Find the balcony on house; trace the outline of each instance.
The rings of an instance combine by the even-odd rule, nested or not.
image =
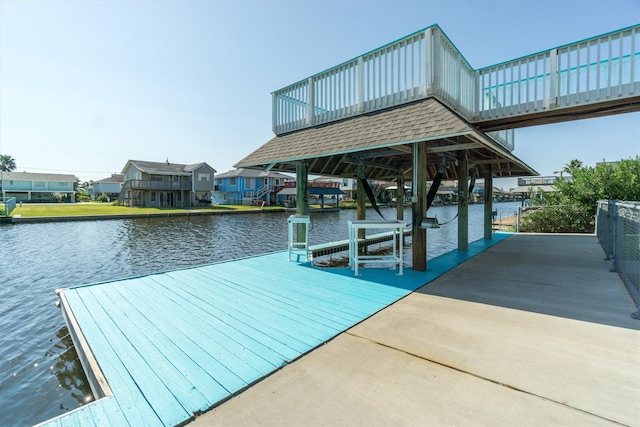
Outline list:
[[[155,190],[160,191],[183,190],[191,190],[192,184],[190,181],[168,181],[146,180],[127,180],[128,189],[137,190]]]

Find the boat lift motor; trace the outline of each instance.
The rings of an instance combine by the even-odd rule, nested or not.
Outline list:
[[[432,228],[430,229],[435,229],[440,228],[440,226],[438,222],[437,216],[433,216],[435,217],[427,217],[422,220],[421,224],[421,228],[427,229]]]

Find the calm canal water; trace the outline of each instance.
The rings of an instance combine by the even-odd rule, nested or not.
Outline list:
[[[211,263],[286,249],[288,213],[266,213],[260,214],[113,220],[104,221],[6,225],[0,227],[0,424],[10,426],[28,426],[69,411],[93,399],[59,309],[55,307],[56,289]],[[347,238],[347,221],[355,218],[355,209],[313,214],[310,244],[319,244]],[[457,224],[455,220],[439,229],[428,231],[428,257],[432,258],[455,248],[457,244]],[[470,242],[483,236],[483,205],[470,205]],[[428,215],[436,214],[441,223],[453,218],[457,211],[457,207],[433,207]],[[494,209],[509,211],[517,210],[518,203],[494,204]],[[395,219],[395,209],[383,208],[383,213],[387,219]],[[377,213],[367,212],[367,218],[377,218]],[[405,219],[410,221],[410,211],[405,211]]]

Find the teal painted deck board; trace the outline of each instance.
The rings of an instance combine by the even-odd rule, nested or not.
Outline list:
[[[119,366],[124,366],[126,371],[134,381],[135,386],[140,390],[144,399],[160,419],[163,426],[175,425],[188,418],[192,415],[187,412],[158,375],[157,367],[148,365],[153,358],[152,354],[141,354],[140,343],[129,341],[130,337],[134,339],[139,332],[137,326],[130,324],[126,318],[114,318],[108,310],[110,306],[109,302],[100,300],[94,297],[95,303],[91,305],[91,313],[97,323],[108,338],[108,342],[102,344],[100,348],[93,351],[99,359],[98,354],[102,353],[104,346],[109,346],[114,350],[120,361]],[[91,294],[95,296],[96,287],[91,288]]]
[[[108,381],[111,388],[118,401],[121,410],[130,425],[142,425],[146,422],[152,424],[155,420],[155,425],[159,425],[160,420],[149,405],[140,405],[139,402],[144,401],[144,397],[129,374],[121,360],[110,345],[102,330],[90,313],[77,292],[67,292],[66,297],[73,308],[73,312],[94,353],[99,354],[99,362],[101,366],[109,367],[109,374]],[[76,415],[74,412],[61,420],[68,418],[72,420]],[[102,401],[87,406],[102,405]]]
[[[212,339],[219,343],[226,350],[230,350],[231,356],[236,355],[239,363],[246,364],[246,368],[256,372],[262,372],[281,365],[277,362],[273,362],[274,358],[281,360],[282,356],[275,354],[265,354],[265,350],[269,349],[268,343],[275,347],[275,341],[272,336],[260,330],[253,328],[251,323],[247,323],[246,315],[240,313],[234,308],[228,304],[218,303],[217,299],[212,299],[208,302],[203,301],[184,290],[176,290],[176,298],[180,298],[183,302],[176,299],[176,304],[182,304],[183,310],[187,311],[191,306],[192,314],[198,317],[203,325],[209,326],[212,330],[204,332]],[[254,319],[247,319],[259,326],[258,321]],[[260,351],[255,351],[254,347],[262,345]],[[252,378],[253,374],[249,371],[248,376]],[[259,339],[253,339],[259,335]]]
[[[127,318],[130,324],[120,325],[130,331],[137,330],[138,334],[127,336],[131,342],[135,341],[138,351],[145,354],[148,364],[155,369],[162,381],[168,388],[176,399],[183,407],[200,406],[200,410],[205,410],[216,401],[215,396],[223,396],[225,390],[211,378],[211,382],[206,380],[208,376],[207,372],[199,367],[193,360],[179,345],[166,338],[158,324],[162,320],[148,312],[146,316],[141,311],[126,298],[116,292],[108,292],[102,287],[97,287],[94,292],[96,297],[102,301],[111,299],[110,312],[119,319]]]
[[[493,240],[472,242],[467,252],[453,251],[429,261],[427,273],[405,269],[405,276],[396,276],[396,271],[383,268],[362,268],[362,276],[356,278],[349,268],[318,269],[306,263],[288,262],[286,251],[205,266],[67,289],[63,292],[113,392],[113,396],[104,398],[49,422],[48,426],[102,425],[167,426],[186,422],[193,414],[207,409],[309,351],[508,236],[497,233]]]
[[[296,334],[294,330],[285,328],[278,324],[271,324],[265,321],[274,316],[271,312],[268,317],[262,309],[266,303],[262,301],[257,302],[253,304],[247,303],[239,305],[235,302],[231,301],[243,296],[236,293],[226,288],[227,295],[210,295],[211,289],[200,291],[212,301],[216,302],[216,306],[222,310],[218,315],[221,319],[230,322],[237,321],[236,327],[245,332],[251,336],[260,335],[259,341],[265,343],[272,343],[274,349],[284,356],[291,356],[291,352],[299,353],[313,343],[313,340],[308,338],[304,335]],[[256,311],[260,309],[261,316],[257,318],[248,314]],[[233,316],[229,313],[233,311]],[[191,291],[197,291],[192,288]]]
[[[248,287],[238,283],[235,287],[236,292],[251,295],[256,298],[264,300],[281,310],[290,310],[293,314],[298,315],[298,319],[309,322],[313,324],[320,324],[334,328],[344,326],[349,323],[346,319],[335,319],[325,315],[317,314],[309,309],[308,305],[296,301],[286,296],[286,292],[281,296],[282,290],[261,286]],[[226,285],[227,279],[220,276],[215,277],[220,277],[222,284]],[[213,275],[199,270],[197,273],[201,275]]]

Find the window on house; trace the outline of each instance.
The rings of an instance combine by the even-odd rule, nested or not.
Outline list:
[[[227,199],[227,193],[223,193],[223,201],[226,201]]]
[[[236,177],[232,177],[230,178],[229,179],[229,185],[231,186],[235,186],[236,184]]]
[[[198,173],[198,180],[201,181],[210,181],[210,174],[208,173]]]
[[[150,181],[163,181],[163,177],[160,175],[150,175],[149,178]]]
[[[58,182],[58,185],[61,187],[69,187],[70,183],[68,182]]]
[[[182,192],[178,192],[177,195],[177,202],[182,202]]]
[[[157,193],[155,192],[151,192],[151,202],[156,202],[157,198]]]
[[[39,188],[44,188],[46,185],[46,183],[44,182],[35,181],[34,183],[34,187]]]
[[[9,183],[9,185],[14,185],[14,181],[12,180],[10,180]]]

